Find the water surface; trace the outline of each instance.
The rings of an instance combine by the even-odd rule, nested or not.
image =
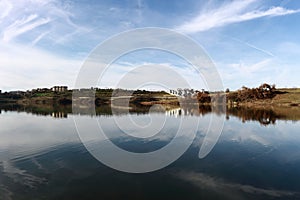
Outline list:
[[[3,108],[0,115],[0,199],[169,199],[300,199],[300,123],[296,120],[292,120],[287,116],[279,114],[271,110],[257,110],[234,108],[226,110],[203,107],[196,113],[192,110],[185,109],[157,110],[150,116],[159,120],[166,119],[165,126],[158,134],[148,138],[140,139],[123,133],[114,122],[116,118],[120,120],[129,115],[137,123],[141,126],[146,126],[149,122],[149,109],[136,109],[124,114],[121,110],[113,115],[109,108],[98,108],[96,115],[89,115],[83,109],[81,113],[72,113],[70,108],[23,108],[11,106]],[[116,171],[104,165],[91,156],[79,139],[73,119],[74,115],[88,121],[92,119],[98,120],[107,134],[111,134],[113,143],[124,149],[135,152],[150,152],[161,148],[170,142],[178,129],[180,117],[184,115],[192,122],[200,119],[200,125],[196,131],[196,137],[188,150],[176,161],[164,169],[149,173],[141,174],[133,174]],[[198,153],[207,129],[206,125],[213,115],[226,119],[221,136],[211,152],[204,159],[199,159]],[[187,125],[186,132],[190,131]]]

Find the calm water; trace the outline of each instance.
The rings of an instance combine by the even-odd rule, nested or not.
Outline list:
[[[81,113],[72,114],[70,108],[32,108],[6,107],[1,110],[0,119],[0,199],[128,199],[273,199],[300,199],[300,122],[288,120],[285,116],[278,115],[271,110],[232,109],[226,112],[222,109],[212,110],[207,107],[201,108],[200,114],[196,114],[191,110],[154,111],[151,116],[159,121],[166,120],[165,127],[156,135],[149,138],[140,139],[124,135],[116,125],[114,119],[121,120],[129,115],[137,123],[141,126],[147,125],[150,119],[147,109],[137,109],[126,114],[121,111],[113,116],[109,108],[98,108],[96,115],[86,115],[83,108]],[[111,134],[115,144],[124,149],[135,152],[149,152],[160,148],[167,144],[174,136],[179,125],[178,121],[183,115],[187,116],[190,122],[200,119],[200,125],[196,131],[196,137],[188,150],[176,161],[167,167],[154,172],[142,174],[133,174],[116,171],[102,164],[89,154],[81,142],[75,128],[73,116],[79,117],[86,121],[98,119],[107,134]],[[207,123],[212,116],[226,119],[222,133],[217,143],[211,152],[203,160],[198,157],[199,149],[205,135]],[[87,125],[86,132],[90,131]]]

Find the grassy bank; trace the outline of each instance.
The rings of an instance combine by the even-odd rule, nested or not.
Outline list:
[[[252,106],[261,107],[272,107],[270,106],[277,107],[299,107],[300,105],[300,89],[298,88],[293,89],[291,88],[282,88],[275,90],[278,92],[277,93],[273,98],[259,99],[251,99],[239,102],[234,102],[232,103],[241,106],[249,106],[254,107]]]

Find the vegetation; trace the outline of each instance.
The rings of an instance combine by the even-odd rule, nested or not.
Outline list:
[[[204,90],[200,91],[189,89],[178,89],[178,91],[172,90],[171,94],[164,91],[131,90],[117,89],[102,89],[96,88],[76,90],[70,90],[55,92],[49,89],[38,90],[38,89],[25,92],[20,91],[0,93],[0,103],[2,104],[13,103],[21,105],[34,105],[38,104],[53,105],[72,105],[72,100],[73,92],[79,92],[79,97],[75,103],[84,104],[93,104],[93,100],[97,107],[108,103],[109,105],[113,100],[115,105],[123,105],[122,101],[128,104],[142,105],[147,106],[155,104],[174,105],[179,105],[179,103],[194,104],[195,102],[206,105],[212,104],[222,104],[226,102],[227,104],[237,106],[245,105],[250,106],[266,105],[289,106],[296,107],[300,105],[300,89],[277,89],[274,85],[270,85],[265,83],[256,88],[243,87],[239,90],[235,91],[231,91],[227,88],[225,92],[209,92]],[[91,96],[92,93],[93,99]]]
[[[263,84],[257,88],[253,88],[251,89],[244,86],[239,90],[235,92],[232,92],[227,95],[227,101],[232,102],[240,102],[251,101],[261,99],[270,99],[276,96],[277,92],[278,93],[275,87],[275,85],[270,86],[270,85],[265,83]]]

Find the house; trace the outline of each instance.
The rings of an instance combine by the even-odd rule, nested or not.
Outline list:
[[[68,87],[66,86],[55,86],[50,89],[54,92],[64,92],[68,90]]]
[[[53,112],[52,115],[53,118],[67,118],[68,116],[68,114],[63,112]]]
[[[30,91],[34,93],[37,92],[41,92],[42,93],[51,91],[53,89],[43,88],[39,88],[35,89],[33,89]],[[29,90],[28,93],[30,92]]]

